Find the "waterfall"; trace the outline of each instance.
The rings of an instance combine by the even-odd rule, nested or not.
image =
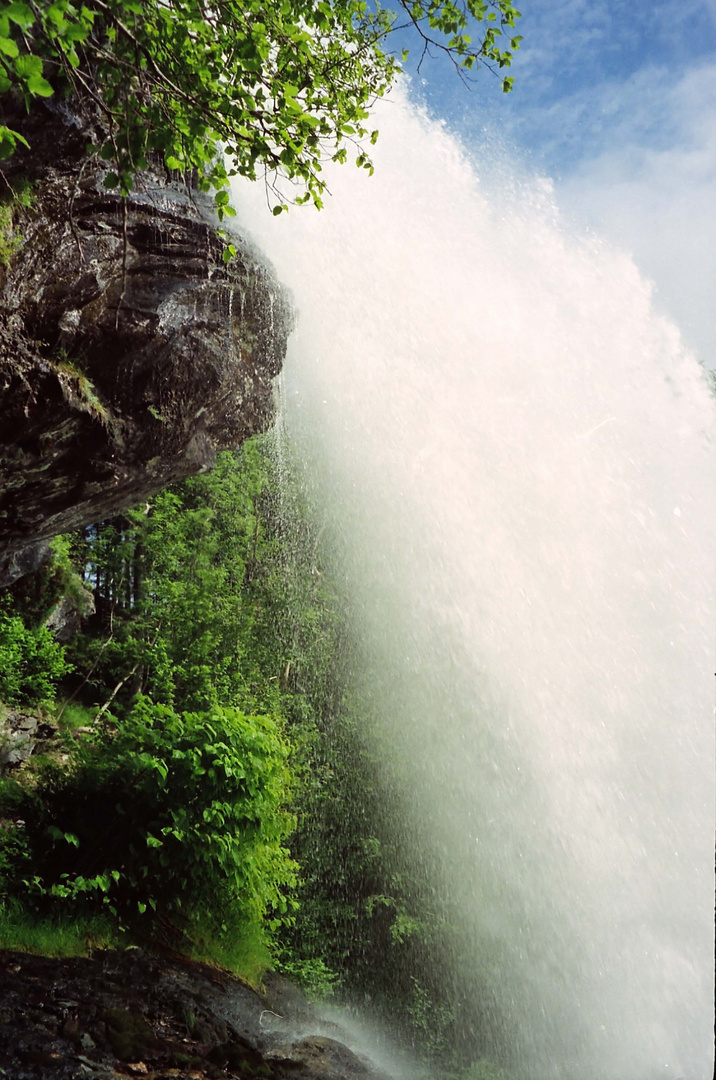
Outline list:
[[[463,975],[473,966],[495,1025],[509,1042],[520,1080],[649,1080],[660,1077],[706,1080],[711,1076],[713,1037],[713,784],[714,406],[700,368],[673,324],[655,311],[649,286],[626,255],[565,226],[545,180],[519,177],[501,160],[481,174],[478,148],[464,148],[442,127],[395,97],[379,106],[375,177],[347,165],[329,172],[330,199],[321,214],[305,207],[273,219],[258,185],[235,185],[238,212],[292,291],[299,318],[286,367],[286,422],[325,509],[381,722],[379,739],[395,763],[400,809],[420,836],[426,864],[455,901],[464,949],[452,961]]]

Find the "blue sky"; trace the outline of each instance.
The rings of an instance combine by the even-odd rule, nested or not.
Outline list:
[[[412,73],[413,92],[436,115],[443,116],[479,159],[481,147],[500,145],[525,168],[553,179],[557,203],[573,228],[595,230],[630,253],[655,286],[655,303],[678,322],[686,340],[709,366],[716,366],[716,0],[522,0],[519,32],[525,37],[512,69],[516,84],[512,94],[502,95],[498,80],[483,70],[470,91],[464,88],[445,61],[425,62],[420,74]]]

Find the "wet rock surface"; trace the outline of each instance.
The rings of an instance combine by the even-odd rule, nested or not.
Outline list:
[[[51,550],[49,542],[45,541],[29,544],[8,554],[4,557],[0,557],[0,587],[8,586],[22,577],[35,572],[50,558]]]
[[[52,959],[11,952],[0,952],[0,1074],[12,1080],[116,1080],[139,1076],[150,1080],[266,1077],[275,1080],[388,1080],[385,1076],[334,1038],[309,1034],[311,1008],[304,1003],[300,1026],[289,1016],[276,1013],[270,976],[263,996],[229,974],[190,961],[153,959],[140,950],[96,953],[92,958]],[[315,1028],[320,1031],[320,1021],[314,1014]]]
[[[58,728],[51,722],[43,711],[33,712],[4,706],[0,703],[0,778],[12,774],[13,770],[22,768],[30,759],[33,754],[52,752],[56,755],[62,751]]]
[[[46,619],[44,624],[56,640],[62,643],[68,642],[81,630],[82,622],[95,612],[94,594],[88,589],[80,584],[78,588],[74,590],[72,594],[61,597]]]
[[[0,714],[0,776],[8,768],[19,765],[27,761],[34,751],[37,740],[39,720],[37,715],[14,709],[10,709]]]
[[[247,242],[236,240],[238,258],[225,265],[210,198],[172,180],[161,168],[138,174],[134,191],[126,200],[104,187],[107,165],[84,151],[96,135],[92,117],[50,106],[14,120],[31,145],[24,158],[17,153],[4,168],[6,182],[30,181],[32,205],[14,216],[18,248],[0,274],[0,575],[12,579],[24,563],[37,559],[37,541],[96,521],[138,503],[165,485],[211,467],[218,449],[235,447],[272,420],[272,380],[282,364],[290,321],[289,307],[271,271]]]
[[[346,1080],[366,1080],[377,1075],[370,1066],[359,1058],[347,1047],[336,1040],[322,1036],[311,1036],[283,1045],[268,1051],[266,1055],[267,1061],[292,1074],[309,1076],[317,1080],[332,1080],[338,1076]]]

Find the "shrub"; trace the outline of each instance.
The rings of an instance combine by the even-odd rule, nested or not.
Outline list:
[[[27,882],[39,905],[62,903],[72,911],[109,910],[124,924],[154,935],[160,926],[169,933],[180,931],[195,932],[209,917],[219,932],[259,926],[267,916],[272,930],[291,917],[290,891],[295,883],[295,866],[283,844],[293,822],[283,807],[288,793],[287,749],[276,721],[266,716],[246,716],[238,710],[218,707],[205,714],[180,714],[142,698],[115,732],[108,730],[95,742],[77,746],[70,767],[46,766],[36,787],[36,802],[42,809],[28,812],[26,830],[35,872]]]
[[[43,626],[27,627],[20,616],[12,614],[6,609],[0,608],[0,700],[8,704],[19,705],[33,705],[54,695],[56,684],[71,668],[65,659],[63,647],[55,641],[50,632]]]

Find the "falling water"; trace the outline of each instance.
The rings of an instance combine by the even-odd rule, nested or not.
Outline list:
[[[712,630],[714,523],[713,401],[675,326],[654,311],[648,286],[627,256],[565,229],[545,181],[517,181],[493,162],[488,183],[446,130],[396,100],[381,105],[375,177],[346,166],[329,175],[332,197],[321,214],[305,209],[271,219],[261,190],[237,186],[240,213],[292,292],[299,317],[287,367],[287,423],[321,494],[382,720],[381,738],[398,771],[402,812],[420,834],[426,861],[458,906],[464,948],[454,965],[481,971],[481,990],[525,1080],[651,1080],[658,1077],[710,1078],[713,1037],[713,835]]]

